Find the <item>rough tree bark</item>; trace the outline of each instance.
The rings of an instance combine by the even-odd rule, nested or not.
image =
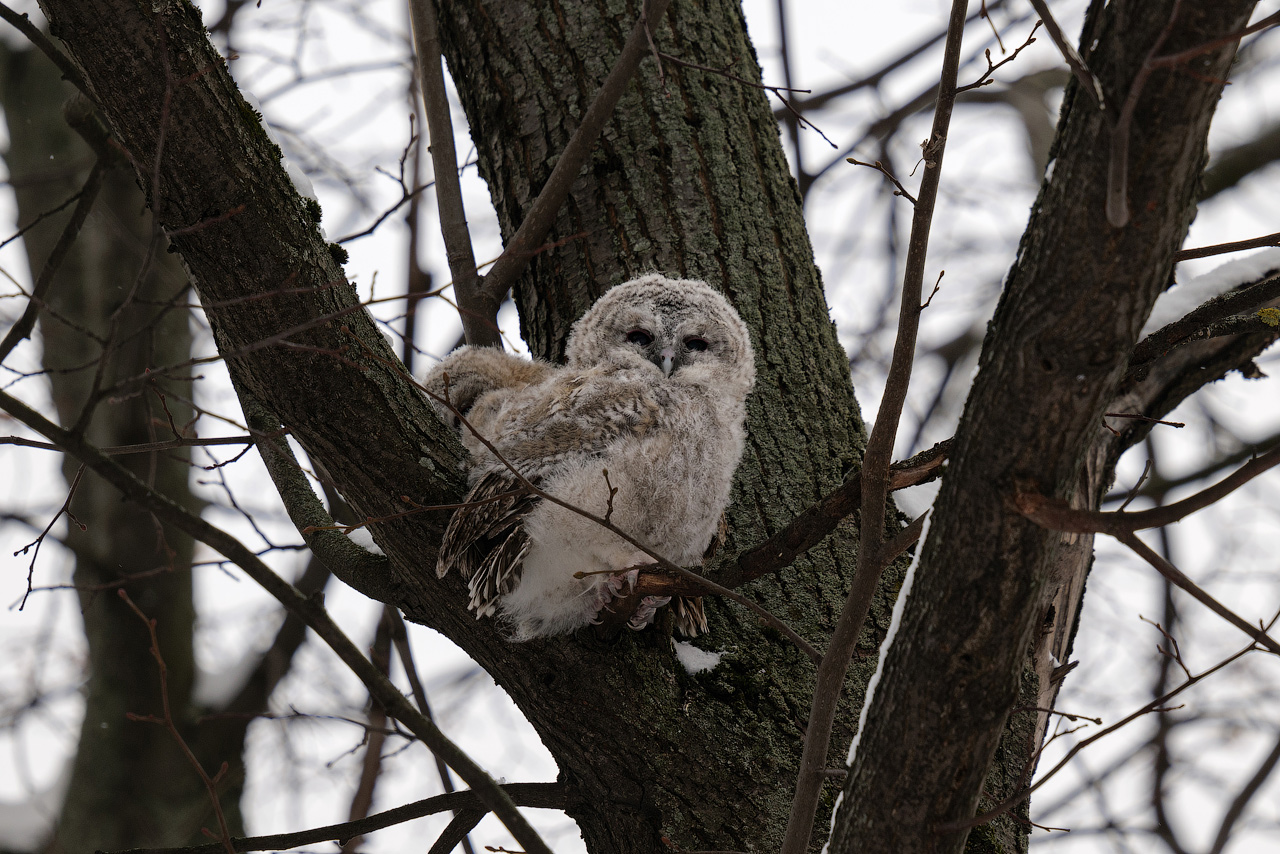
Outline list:
[[[279,157],[207,42],[197,12],[179,0],[41,0],[122,147],[129,152],[152,207],[188,267],[242,399],[261,401],[324,468],[389,556],[389,565],[351,555],[330,559],[335,575],[455,639],[506,688],[537,729],[561,768],[572,814],[592,851],[667,851],[663,837],[686,849],[776,850],[785,824],[814,673],[808,659],[734,606],[710,602],[713,631],[702,645],[727,652],[721,667],[691,678],[676,662],[663,627],[606,641],[591,635],[511,646],[489,622],[472,620],[456,574],[438,582],[431,573],[444,513],[404,515],[403,495],[426,506],[458,499],[461,448],[403,377],[314,226],[315,211],[300,200],[277,163]],[[1000,502],[1016,476],[1031,475],[1049,495],[1080,493],[1079,471],[1134,340],[1185,229],[1217,79],[1226,68],[1221,50],[1195,76],[1157,71],[1139,105],[1128,190],[1136,221],[1123,231],[1106,232],[1096,175],[1106,173],[1106,131],[1076,106],[1058,148],[1058,178],[1046,190],[988,344],[964,446],[944,494],[935,531],[912,601],[911,645],[898,643],[846,796],[841,844],[928,851],[936,821],[972,816],[996,740],[1012,707],[1058,539],[1009,516]],[[648,269],[704,278],[729,293],[753,331],[761,376],[750,407],[750,441],[729,514],[728,554],[765,538],[835,485],[857,461],[864,436],[843,356],[831,326],[774,122],[761,92],[716,74],[647,58],[563,209],[551,240],[565,242],[540,254],[515,290],[524,332],[535,353],[558,356],[570,323],[608,286]],[[638,3],[473,2],[439,3],[445,47],[504,232],[509,237],[640,12]],[[856,545],[847,525],[789,569],[754,583],[748,593],[821,647],[841,606]],[[759,79],[739,8],[713,0],[676,4],[653,29],[658,48],[683,60]],[[1118,101],[1169,10],[1112,4],[1135,20],[1101,29],[1100,74]],[[841,762],[902,572],[890,569],[846,685],[830,761]],[[1225,33],[1247,5],[1237,2],[1218,11],[1192,10],[1168,46],[1186,46],[1198,32]],[[1000,759],[1006,779],[1017,779],[1031,747],[1026,735]],[[1017,851],[1025,837],[981,838],[988,850]],[[1098,269],[1096,279],[1063,281],[1060,271]],[[1017,418],[1010,402],[1033,406],[1037,421]],[[889,844],[904,827],[912,841]]]
[[[960,851],[990,760],[1017,697],[1029,648],[1047,676],[1050,651],[1065,661],[1093,540],[1041,529],[1013,511],[1010,501],[1020,490],[1068,499],[1074,506],[1096,508],[1113,475],[1115,457],[1140,431],[1115,441],[1101,419],[1115,403],[1140,329],[1157,297],[1169,282],[1174,258],[1193,216],[1210,121],[1235,52],[1235,42],[1213,42],[1244,27],[1255,3],[1246,0],[1209,4],[1093,3],[1080,49],[1106,95],[1105,114],[1078,85],[1069,87],[1054,148],[1055,168],[1042,188],[983,348],[979,372],[969,397],[898,637],[888,656],[884,681],[876,692],[838,816],[831,851]],[[1104,212],[1116,125],[1126,98],[1138,99],[1129,129],[1127,197],[1133,219],[1121,229],[1110,226]],[[1172,406],[1191,389],[1164,395],[1153,386],[1132,396],[1126,405]],[[1155,67],[1141,88],[1144,62],[1203,45],[1214,47],[1169,67]],[[1051,699],[1056,686],[1041,685],[1041,693]],[[1215,376],[1202,370],[1195,388]]]
[[[377,519],[404,510],[401,494],[428,505],[458,499],[460,448],[402,377],[281,169],[278,156],[205,40],[197,13],[184,3],[159,3],[153,12],[121,0],[49,0],[45,13],[91,83],[92,95],[136,166],[152,206],[191,274],[240,391],[268,404],[359,512]],[[519,289],[533,347],[550,354],[592,296],[631,273],[653,268],[708,278],[731,294],[754,331],[763,374],[751,408],[751,441],[730,518],[729,550],[758,541],[837,484],[857,456],[862,430],[843,357],[829,320],[775,126],[761,93],[717,76],[667,66],[665,92],[649,60],[605,136],[604,148],[579,182],[558,235],[587,234],[540,258]],[[723,666],[692,678],[677,663],[663,629],[604,641],[591,636],[510,646],[488,622],[471,619],[457,578],[437,582],[429,572],[445,514],[435,513],[375,523],[371,531],[392,560],[390,572],[338,563],[331,568],[345,580],[449,635],[490,671],[529,716],[562,768],[573,815],[594,851],[659,851],[663,835],[686,848],[774,849],[785,821],[813,675],[808,659],[744,612],[712,602],[710,647],[728,652]],[[459,78],[469,105],[495,87],[516,89],[528,100],[513,114],[547,132],[551,140],[515,134],[475,114],[476,132],[504,221],[512,223],[609,63],[639,12],[576,4],[564,10],[510,4],[521,37],[548,52],[528,77],[505,65]],[[820,645],[843,601],[852,542],[841,532],[785,574],[758,583],[750,593]],[[743,75],[758,76],[736,6],[681,10],[654,28],[661,49],[714,66],[738,58]],[[850,683],[832,760],[841,754],[900,572],[890,572],[887,598],[879,604]],[[460,21],[474,10],[460,5],[446,11],[454,45],[466,38]],[[481,36],[496,62],[501,34],[492,29]],[[503,17],[495,6],[479,17],[485,27]],[[528,150],[490,147],[502,136]]]

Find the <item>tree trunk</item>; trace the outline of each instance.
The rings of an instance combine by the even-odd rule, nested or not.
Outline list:
[[[761,92],[726,77],[664,61],[661,80],[651,57],[644,62],[559,215],[555,229],[515,290],[524,336],[536,354],[560,358],[569,326],[608,287],[650,270],[710,281],[728,293],[752,330],[762,374],[749,404],[748,446],[729,513],[729,554],[762,540],[839,482],[865,439],[842,351],[834,335],[804,227],[798,194],[780,148],[778,127]],[[776,849],[794,785],[799,743],[813,685],[812,665],[736,606],[712,602],[712,635],[701,645],[733,653],[714,672],[690,678],[671,662],[666,641],[642,634],[602,653],[618,664],[639,645],[637,664],[652,675],[578,688],[576,674],[599,664],[578,654],[583,644],[546,644],[565,670],[547,686],[527,685],[531,702],[520,703],[582,799],[572,810],[592,851],[657,849],[655,830],[685,848]],[[439,3],[443,42],[505,237],[512,237],[640,13],[637,3],[624,16],[603,2],[559,6],[522,2]],[[753,584],[750,594],[821,648],[839,613],[852,564],[852,535],[843,531],[783,575]],[[757,81],[760,75],[737,3],[677,4],[653,28],[660,52]],[[842,755],[901,572],[893,571],[849,683],[831,762]],[[613,749],[582,752],[583,733],[564,730],[564,715],[589,702]],[[616,803],[602,817],[595,802],[601,796]]]
[[[272,408],[362,516],[386,517],[405,509],[399,495],[430,505],[458,499],[460,447],[392,366],[387,351],[277,163],[279,155],[227,77],[189,6],[163,3],[156,13],[122,0],[47,0],[45,11],[86,76],[118,140],[132,156],[152,206],[181,251],[236,383]],[[605,288],[647,268],[702,277],[728,292],[752,329],[761,369],[749,416],[751,436],[730,515],[730,550],[759,541],[837,484],[857,458],[863,430],[801,222],[799,203],[763,93],[712,74],[665,64],[665,89],[648,59],[563,212],[557,235],[587,234],[539,257],[518,289],[530,342],[537,352],[556,354],[572,320]],[[335,564],[336,575],[449,635],[490,671],[530,718],[559,764],[587,844],[592,851],[665,851],[663,836],[688,849],[775,850],[785,824],[814,673],[809,659],[736,606],[711,603],[712,634],[702,645],[727,653],[716,670],[691,677],[677,664],[665,627],[608,641],[590,635],[511,646],[489,622],[472,619],[458,578],[437,581],[430,572],[445,516],[437,513],[375,522],[371,531],[391,559],[390,576]],[[561,9],[450,7],[445,23],[452,61],[507,233],[640,13],[637,5],[620,14],[580,3]],[[751,595],[821,647],[843,602],[854,544],[843,530],[790,570],[754,584]],[[736,4],[679,10],[653,28],[661,50],[710,66],[738,59],[737,74],[759,78]],[[845,693],[831,761],[841,759],[901,573],[891,569]],[[530,101],[507,101],[509,87]]]
[[[1079,85],[1069,88],[1054,148],[1055,165],[1041,192],[989,332],[903,620],[848,778],[831,848],[832,852],[960,851],[966,836],[965,821],[975,814],[984,773],[1016,701],[1028,651],[1033,649],[1043,675],[1051,650],[1065,662],[1092,540],[1036,527],[1014,510],[1011,499],[1021,491],[1062,498],[1079,507],[1097,508],[1122,446],[1101,424],[1120,390],[1135,340],[1156,298],[1169,282],[1174,256],[1193,216],[1209,123],[1235,51],[1235,43],[1210,44],[1246,25],[1253,1],[1181,5],[1171,2],[1093,4],[1080,50],[1106,94],[1105,114]],[[1171,67],[1156,68],[1140,91],[1129,134],[1126,192],[1132,220],[1122,228],[1111,227],[1104,212],[1118,116],[1148,57],[1170,55],[1201,45],[1214,47]],[[1147,407],[1176,403],[1191,387],[1168,402],[1149,389],[1137,395]],[[1051,700],[1055,686],[1039,687]],[[1210,380],[1203,372],[1193,388]]]

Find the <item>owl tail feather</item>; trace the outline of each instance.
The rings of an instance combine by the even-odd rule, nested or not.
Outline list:
[[[696,637],[700,634],[708,632],[709,628],[705,613],[702,597],[690,597],[676,596],[671,605],[675,619],[675,629],[687,637]]]

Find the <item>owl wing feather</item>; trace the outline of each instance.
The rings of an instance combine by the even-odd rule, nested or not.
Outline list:
[[[493,613],[498,597],[511,591],[519,581],[521,564],[529,548],[529,541],[520,521],[539,504],[542,499],[527,490],[508,469],[490,471],[482,476],[467,494],[464,505],[454,513],[442,539],[437,565],[437,576],[444,577],[451,567],[457,567],[463,578],[468,580],[471,597],[469,607],[476,610],[478,617]]]
[[[453,515],[443,537],[437,563],[437,576],[442,577],[455,565],[469,584],[469,606],[480,618],[495,613],[500,598],[513,590],[521,578],[522,564],[531,544],[521,521],[541,503],[540,497],[528,491],[507,466],[491,462],[492,468],[482,474],[466,496],[465,503]],[[559,382],[519,408],[521,426],[496,441],[507,461],[533,463],[519,466],[531,484],[539,485],[555,459],[596,455],[624,433],[643,433],[652,426],[657,408],[654,401],[628,387],[632,384],[613,376],[603,383],[615,390],[627,389],[621,396],[633,402],[620,408],[613,395],[581,394],[582,378],[571,373],[562,376]]]

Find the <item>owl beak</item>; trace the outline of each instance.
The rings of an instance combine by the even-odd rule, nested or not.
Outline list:
[[[661,367],[665,376],[670,376],[672,369],[675,355],[673,347],[664,347],[659,354],[661,358]]]

